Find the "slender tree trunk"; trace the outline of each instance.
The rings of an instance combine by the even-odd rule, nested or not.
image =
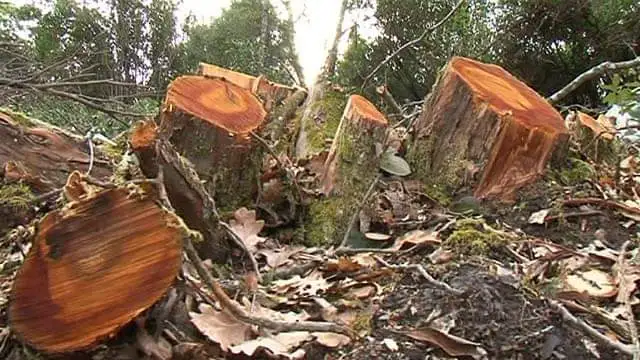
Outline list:
[[[333,43],[326,58],[324,66],[310,92],[307,103],[300,121],[300,129],[296,143],[295,154],[297,158],[303,158],[317,154],[325,150],[323,135],[328,136],[332,138],[334,134],[330,130],[334,129],[340,121],[341,114],[338,110],[337,114],[334,108],[343,109],[346,104],[346,97],[342,94],[336,94],[332,98],[341,104],[332,103],[327,105],[325,98],[330,87],[329,79],[334,72],[337,59],[337,50],[342,31],[344,17],[347,7],[347,0],[343,0],[342,2]],[[321,118],[321,122],[316,120]]]

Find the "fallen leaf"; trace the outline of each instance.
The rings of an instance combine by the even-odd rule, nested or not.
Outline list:
[[[345,298],[350,299],[365,299],[373,296],[377,294],[378,290],[375,284],[371,283],[366,283],[362,284],[356,284],[349,287],[344,295]]]
[[[385,241],[390,239],[392,237],[391,236],[387,234],[375,233],[371,232],[367,232],[366,234],[365,232],[365,237],[368,239],[376,241]]]
[[[393,175],[400,176],[406,176],[411,174],[411,169],[408,163],[402,158],[396,155],[394,150],[386,150],[381,156],[379,165],[381,169]]]
[[[567,288],[579,292],[583,292],[593,297],[604,298],[610,297],[616,294],[617,288],[615,285],[613,277],[607,273],[603,271],[595,269],[591,269],[591,270],[579,272],[565,276],[564,283]]]
[[[285,264],[290,261],[290,257],[303,250],[303,247],[295,247],[293,248],[278,249],[274,250],[268,249],[261,250],[257,253],[264,256],[266,260],[268,266],[274,269]]]
[[[389,350],[394,352],[399,350],[399,348],[395,340],[389,338],[385,338],[382,342]]]
[[[397,238],[391,249],[400,250],[405,244],[409,244],[414,246],[419,245],[425,244],[432,245],[438,245],[442,242],[438,237],[438,233],[433,231],[418,230],[414,230],[405,234],[404,236]]]
[[[280,333],[274,336],[269,336],[261,337],[238,344],[230,347],[230,351],[235,354],[240,354],[242,353],[249,356],[253,356],[257,350],[262,349],[266,350],[271,355],[284,357],[290,359],[300,359],[304,357],[305,352],[301,349],[291,352],[306,341],[311,340],[312,338],[311,333],[304,331],[300,331],[296,332],[290,332]]]
[[[351,260],[356,263],[362,266],[363,267],[373,267],[377,265],[377,261],[373,257],[371,253],[360,253],[351,257]]]
[[[348,336],[340,334],[328,332],[315,332],[311,334],[316,337],[316,342],[324,346],[331,348],[337,348],[349,344],[351,340]]]
[[[181,343],[174,346],[172,350],[172,356],[171,360],[205,360],[209,359],[205,349],[204,344],[196,343]]]
[[[433,252],[428,256],[430,260],[433,264],[441,264],[449,262],[456,255],[453,251],[445,249],[441,247],[439,247]]]
[[[260,237],[258,235],[263,228],[265,223],[263,220],[257,220],[255,210],[249,210],[244,207],[234,211],[234,219],[230,220],[230,226],[233,231],[243,242],[247,247],[250,252],[255,252],[257,249],[257,244],[266,240],[266,238]]]
[[[529,225],[530,224],[543,224],[545,223],[545,219],[551,210],[552,209],[545,209],[538,211],[531,214],[528,220]]]
[[[332,272],[343,272],[348,273],[355,272],[361,269],[363,266],[354,261],[350,258],[346,257],[341,257],[337,260],[330,260],[327,264],[327,271]]]
[[[250,339],[252,331],[250,325],[241,322],[233,316],[224,311],[218,311],[206,304],[201,304],[199,307],[201,313],[189,312],[191,322],[206,336],[212,341],[219,344],[223,351],[227,351],[232,346],[240,344]]]
[[[413,339],[430,343],[439,347],[449,355],[452,356],[469,356],[478,359],[486,357],[487,353],[481,346],[481,344],[469,341],[465,339],[452,335],[448,334],[432,328],[423,328],[425,329],[420,329],[403,332],[401,333]]]

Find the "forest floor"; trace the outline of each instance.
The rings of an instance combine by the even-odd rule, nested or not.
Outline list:
[[[251,327],[207,307],[208,292],[187,265],[173,291],[175,303],[167,308],[169,295],[146,314],[147,321],[128,325],[110,341],[91,351],[51,358],[74,359],[258,359],[281,358],[336,359],[447,359],[455,358],[496,359],[632,359],[614,347],[615,343],[624,346],[635,329],[635,319],[621,310],[627,302],[633,304],[638,300],[633,293],[637,270],[635,239],[637,227],[633,214],[596,205],[562,206],[567,199],[600,197],[602,189],[590,180],[563,187],[550,177],[527,189],[521,197],[529,200],[486,207],[479,203],[456,213],[429,200],[426,194],[411,191],[410,183],[386,178],[372,198],[379,212],[368,223],[378,232],[357,239],[358,247],[382,249],[373,251],[306,248],[256,236],[259,244],[255,253],[265,279],[260,286],[248,285],[252,277],[247,260],[224,266],[210,265],[219,275],[227,293],[253,313],[294,322],[305,319],[343,323],[359,333],[357,341],[332,333],[289,332],[284,338]],[[12,360],[47,358],[10,335],[6,314],[11,282],[26,249],[5,241],[2,245],[0,281],[0,357]],[[559,306],[610,341],[604,341],[586,333],[583,327],[563,318]],[[156,323],[163,308],[171,311],[161,328]],[[244,213],[245,222],[256,222],[255,213]],[[623,245],[633,256],[618,256]],[[154,330],[161,329],[163,336],[152,336]]]

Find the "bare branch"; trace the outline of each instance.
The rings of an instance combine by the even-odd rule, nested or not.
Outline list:
[[[109,79],[102,79],[100,80],[74,81],[58,82],[47,83],[43,84],[33,85],[32,86],[37,89],[46,89],[55,87],[78,86],[103,85],[111,85],[129,87],[140,87],[147,88],[149,87],[144,85],[132,83],[116,81]]]
[[[608,71],[617,71],[630,68],[640,67],[640,57],[636,57],[635,59],[621,62],[604,62],[582,73],[563,88],[546,99],[553,104],[557,103],[584,83],[595,78],[599,77]]]
[[[455,13],[461,6],[466,0],[460,0],[449,13],[436,24],[424,30],[424,31],[419,37],[412,40],[406,43],[396,50],[391,54],[384,59],[381,63],[377,65],[374,69],[365,79],[361,87],[364,88],[369,80],[385,65],[394,57],[404,50],[412,46],[417,44],[423,40],[428,34],[434,31],[440,27],[448,21]]]

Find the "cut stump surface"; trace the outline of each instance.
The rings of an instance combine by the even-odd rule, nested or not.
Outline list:
[[[160,208],[149,194],[144,194],[138,187],[134,189],[112,189],[89,195],[79,201],[71,203],[61,210],[48,213],[39,224],[32,248],[14,282],[9,311],[9,320],[13,331],[27,343],[42,351],[50,353],[69,352],[88,348],[107,338],[159,299],[174,281],[181,264],[182,234],[178,218]]]

